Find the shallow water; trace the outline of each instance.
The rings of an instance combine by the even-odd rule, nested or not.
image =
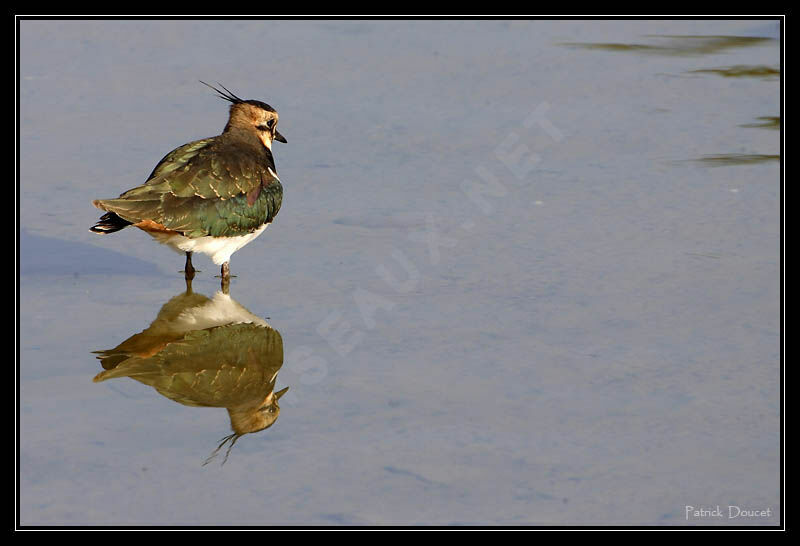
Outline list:
[[[779,31],[771,21],[22,21],[20,31],[19,515],[21,525],[686,525],[776,525],[779,521],[779,168]],[[186,296],[181,257],[132,228],[102,238],[87,231],[100,214],[90,203],[139,185],[164,153],[185,142],[221,132],[227,110],[197,79],[221,82],[239,95],[268,102],[278,110],[287,144],[273,147],[284,191],[283,209],[264,235],[232,256],[230,298],[252,322],[265,321],[282,339],[283,363],[267,390],[288,388],[273,426],[238,439],[227,460],[202,464],[231,429],[225,408],[190,406],[126,376],[93,383],[103,368],[97,354],[174,319],[158,313]],[[211,261],[196,255],[192,302],[223,300]],[[155,359],[199,331],[185,328],[162,338],[139,336]],[[729,518],[728,506],[769,511],[769,515]],[[687,515],[687,506],[710,511],[720,505],[724,517]]]

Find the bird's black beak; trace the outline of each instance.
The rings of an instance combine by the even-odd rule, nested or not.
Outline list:
[[[283,143],[287,143],[287,142],[286,138],[282,135],[276,130],[275,129],[274,136],[274,140],[276,140]]]

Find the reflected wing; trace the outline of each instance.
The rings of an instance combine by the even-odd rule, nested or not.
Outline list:
[[[98,382],[117,377],[129,377],[154,388],[164,396],[185,405],[198,406],[228,406],[265,396],[272,388],[275,377],[283,364],[283,347],[281,335],[272,328],[249,323],[241,323],[188,332],[183,338],[166,344],[159,352],[149,357],[114,355],[122,360],[113,367],[95,375],[94,381]]]

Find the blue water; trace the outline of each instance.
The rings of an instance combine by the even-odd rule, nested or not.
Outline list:
[[[780,195],[779,130],[749,126],[780,114],[778,77],[723,76],[730,66],[780,67],[777,22],[754,21],[25,21],[20,26],[19,514],[22,525],[776,525],[779,520],[779,279]],[[273,427],[238,439],[226,463],[202,464],[231,427],[224,408],[185,406],[128,377],[92,383],[102,368],[92,352],[112,348],[149,327],[165,304],[185,291],[181,257],[133,228],[103,238],[87,231],[100,214],[90,203],[141,184],[164,153],[188,141],[220,133],[226,121],[226,106],[196,80],[219,81],[240,96],[269,102],[278,112],[288,144],[273,147],[285,193],[281,212],[262,236],[233,256],[230,297],[281,334],[285,358],[275,388],[290,386]],[[212,298],[219,289],[216,265],[197,255],[193,292]],[[769,517],[687,517],[687,507],[713,509],[771,510]]]

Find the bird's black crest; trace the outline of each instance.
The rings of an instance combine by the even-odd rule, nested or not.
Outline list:
[[[217,82],[219,86],[223,88],[225,92],[221,91],[213,86],[207,83],[200,80],[200,84],[201,83],[207,86],[216,92],[217,92],[219,97],[230,102],[234,104],[245,102],[245,101],[237,96],[218,82]]]
[[[219,97],[234,104],[247,103],[258,107],[270,112],[275,112],[275,110],[269,105],[261,101],[255,100],[244,100],[237,96],[223,85],[218,82],[217,83],[224,91],[224,92],[205,82],[198,80],[203,84],[215,91]]]

